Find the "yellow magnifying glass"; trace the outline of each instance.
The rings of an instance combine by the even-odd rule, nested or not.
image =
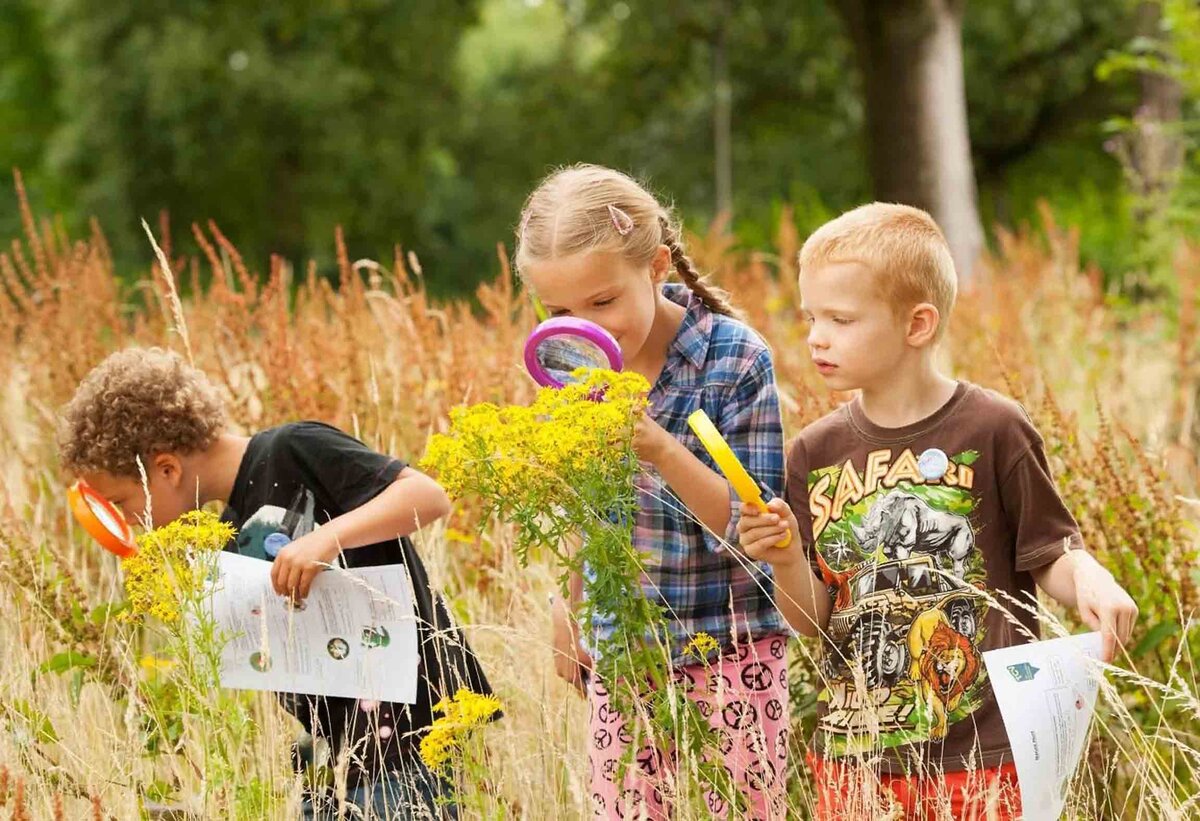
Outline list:
[[[79,479],[68,491],[69,506],[76,519],[88,534],[92,536],[103,548],[123,559],[131,557],[137,553],[136,542],[131,528],[120,511],[101,494],[84,481]]]
[[[764,512],[768,510],[758,483],[751,477],[706,413],[701,409],[692,413],[688,418],[688,424],[698,437],[742,501],[752,505]],[[775,547],[784,548],[792,542],[790,529]]]

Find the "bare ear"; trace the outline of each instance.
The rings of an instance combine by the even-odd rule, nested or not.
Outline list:
[[[664,244],[660,244],[651,259],[651,268],[652,278],[656,285],[666,281],[674,269],[670,248]]]
[[[153,475],[160,477],[165,480],[173,487],[177,488],[181,485],[183,477],[183,467],[180,458],[173,453],[157,453],[152,460]]]
[[[912,347],[923,347],[931,344],[936,340],[940,323],[940,314],[937,308],[929,303],[920,303],[910,310],[906,340]]]

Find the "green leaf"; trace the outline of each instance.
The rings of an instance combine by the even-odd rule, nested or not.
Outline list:
[[[166,781],[159,779],[147,786],[146,791],[146,798],[152,801],[161,802],[170,800],[175,794],[176,789],[175,786]]]
[[[112,620],[120,613],[128,610],[128,602],[121,601],[119,602],[109,602],[101,604],[95,607],[88,613],[88,620],[95,624],[102,625]]]
[[[39,667],[40,672],[62,673],[75,668],[89,668],[96,665],[96,659],[89,655],[77,653],[73,651],[67,651],[54,656]]]
[[[48,743],[57,743],[59,739],[48,717],[42,712],[23,700],[16,700],[10,704],[10,710],[27,724],[29,730],[37,741]]]
[[[1130,654],[1132,658],[1139,658],[1151,652],[1167,639],[1179,633],[1180,625],[1175,621],[1170,620],[1160,622],[1149,629],[1143,637],[1133,649]]]
[[[69,690],[69,694],[72,706],[78,708],[80,701],[81,692],[84,681],[84,669],[81,667],[76,667],[70,681]]]

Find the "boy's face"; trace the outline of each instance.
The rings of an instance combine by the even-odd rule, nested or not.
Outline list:
[[[809,326],[808,344],[814,363],[830,388],[841,391],[876,387],[894,375],[908,348],[908,329],[891,305],[881,296],[872,272],[859,263],[829,263],[802,271],[800,281],[802,314]]]
[[[144,527],[148,529],[170,523],[188,511],[195,509],[195,490],[189,495],[185,486],[183,468],[178,458],[171,454],[160,454],[152,459],[147,472],[152,522],[147,522],[147,504],[141,480],[112,474],[106,471],[86,472],[80,477],[119,509],[131,525]]]

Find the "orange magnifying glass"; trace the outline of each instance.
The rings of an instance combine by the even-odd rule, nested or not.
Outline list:
[[[705,412],[701,409],[694,412],[688,417],[688,424],[698,437],[742,501],[752,505],[764,512],[768,510],[759,485],[749,474]],[[779,548],[785,548],[792,542],[790,529],[781,541],[774,545]]]
[[[136,543],[130,526],[121,512],[102,495],[83,480],[78,480],[68,491],[69,506],[74,516],[87,533],[93,537],[103,548],[123,559],[131,557],[137,553]]]

